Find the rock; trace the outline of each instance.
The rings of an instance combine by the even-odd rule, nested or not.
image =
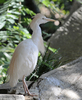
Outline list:
[[[76,11],[75,11],[65,24],[58,29],[52,36],[49,40],[48,42],[50,42],[50,46],[56,49],[59,49],[60,47],[59,54],[61,55],[62,59],[62,61],[69,62],[74,60],[81,56],[82,56],[82,6]]]
[[[25,96],[21,95],[9,94],[0,94],[0,100],[39,100],[37,99],[35,98],[37,97]]]
[[[22,83],[19,82],[18,84],[19,84],[15,89],[14,87],[15,91],[14,94],[0,94],[0,100],[82,100],[82,57],[80,57],[80,58],[60,67],[49,72],[44,74],[32,85],[30,89],[29,89],[31,93],[38,95],[39,96],[30,97],[32,96],[25,96],[21,95],[25,92],[24,91],[22,87],[21,89]],[[9,89],[8,84],[3,84],[1,85],[0,86],[0,91],[1,93],[1,89]],[[1,88],[2,87],[4,88]],[[2,98],[4,99],[1,99]]]
[[[37,96],[31,97],[31,96],[25,95],[25,92],[24,92],[23,85],[22,85],[22,82],[18,82],[18,84],[15,87],[12,88],[9,86],[9,83],[2,84],[0,85],[0,100],[39,100],[39,90],[38,89],[29,89],[30,93],[37,95]],[[25,82],[28,84],[28,88],[30,86],[30,84],[32,84],[32,82],[30,81]],[[23,97],[25,97],[23,98]],[[25,96],[24,95],[25,95]],[[3,98],[3,99],[2,99]]]
[[[25,100],[25,99],[23,95],[17,95],[11,94],[13,95],[7,94],[0,94],[0,100]],[[27,98],[27,100],[28,100],[28,99]]]
[[[22,82],[18,82],[16,86],[12,88],[9,86],[9,83],[5,83],[0,85],[0,95],[1,93],[4,94],[8,94],[6,93],[13,94],[24,94],[23,83]],[[28,84],[28,88],[29,86],[32,82],[30,81],[25,82]]]
[[[25,96],[25,100],[34,100],[33,97],[29,96]]]
[[[70,14],[66,17],[66,21],[78,8],[82,7],[81,6],[81,1],[74,0],[73,4],[72,5],[70,10]]]
[[[42,75],[38,81],[39,82],[36,82],[32,88],[36,87],[37,86],[40,92],[40,100],[82,100],[82,57],[81,57],[76,60],[60,67],[51,71],[47,73]]]

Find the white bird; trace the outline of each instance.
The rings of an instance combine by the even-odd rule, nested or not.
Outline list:
[[[23,86],[26,94],[27,92],[29,96],[30,95],[32,96],[34,95],[30,93],[28,89],[27,85],[25,81],[25,77],[31,74],[35,68],[37,63],[39,50],[44,56],[45,50],[45,49],[42,36],[41,31],[41,29],[39,25],[43,23],[47,23],[49,21],[55,21],[55,20],[47,18],[43,15],[40,13],[38,13],[34,18],[31,23],[30,26],[33,31],[32,37],[31,39],[27,39],[18,44],[18,46],[16,48],[11,60],[10,65],[8,70],[8,74],[10,78],[9,83],[11,87],[17,86],[16,85],[19,79],[22,79],[23,83]]]

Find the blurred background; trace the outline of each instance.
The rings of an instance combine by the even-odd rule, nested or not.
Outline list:
[[[80,4],[76,1],[78,0],[0,0],[0,84],[5,83],[6,81],[7,76],[7,72],[10,62],[13,53],[18,44],[22,41],[26,39],[31,38],[32,32],[29,25],[32,19],[32,17],[38,13],[42,13],[43,14],[47,17],[57,20],[55,23],[50,22],[45,24],[46,25],[41,25],[43,38],[45,42],[44,43],[46,48],[46,52],[44,57],[43,58],[39,52],[39,54],[38,63],[36,68],[32,74],[28,77],[27,76],[27,80],[35,80],[37,79],[43,74],[58,67],[63,64],[62,60],[61,55],[58,54],[58,50],[54,48],[51,48],[47,43],[48,39],[52,36],[53,32],[54,34],[58,28],[65,23],[67,19],[71,16],[72,13],[80,7]],[[77,1],[81,2],[80,0]],[[51,52],[48,52],[49,51]]]

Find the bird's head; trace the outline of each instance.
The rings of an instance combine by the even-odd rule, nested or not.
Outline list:
[[[35,15],[34,18],[30,24],[30,26],[31,28],[33,24],[38,24],[38,25],[46,23],[50,21],[55,21],[55,20],[48,18],[46,18],[43,14],[39,13]]]

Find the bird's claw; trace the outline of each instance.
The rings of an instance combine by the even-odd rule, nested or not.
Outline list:
[[[32,97],[37,96],[37,95],[29,93],[25,93],[25,95],[32,96]]]

